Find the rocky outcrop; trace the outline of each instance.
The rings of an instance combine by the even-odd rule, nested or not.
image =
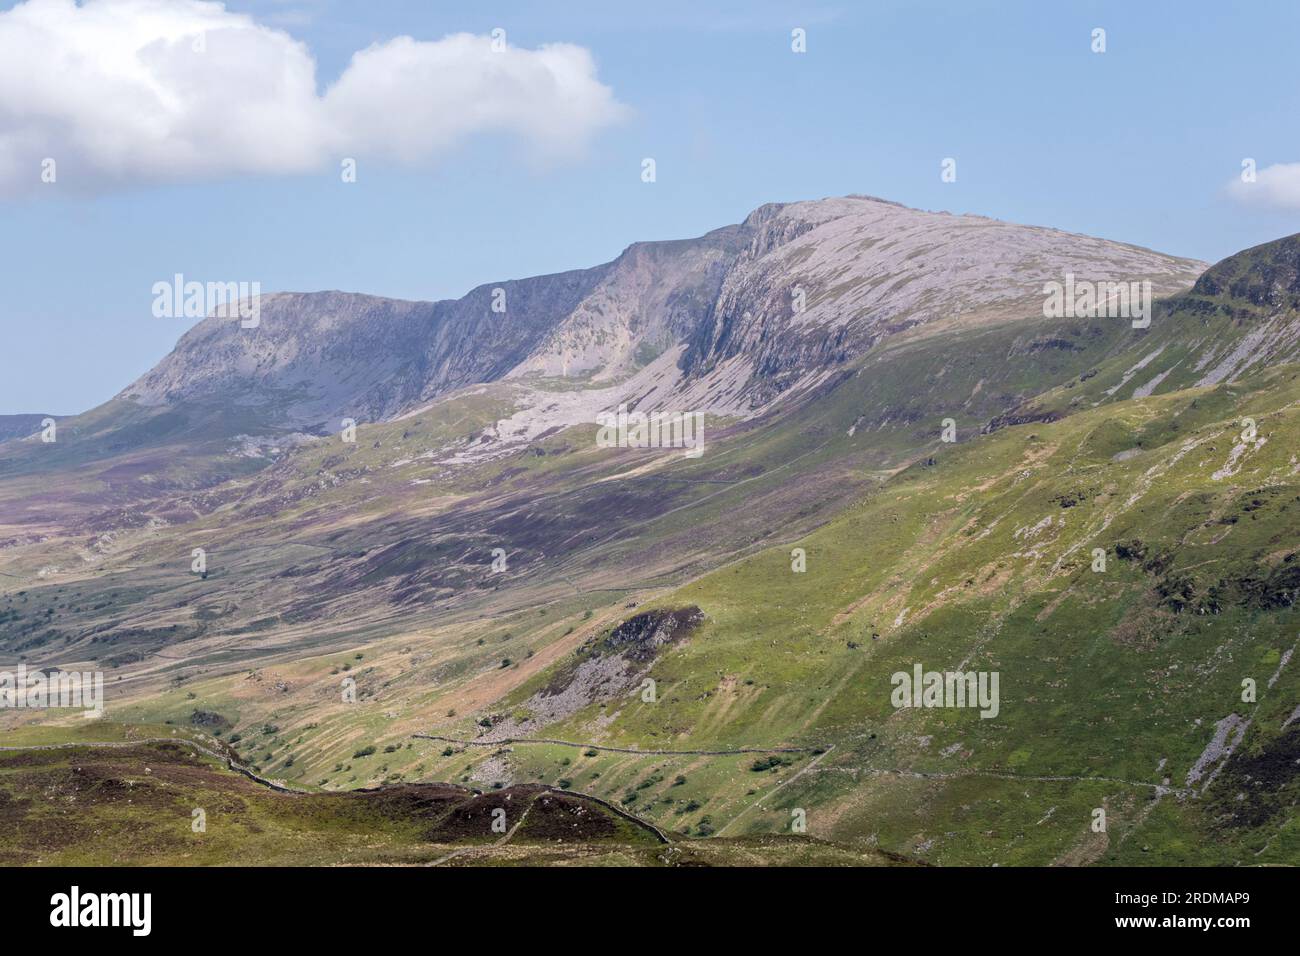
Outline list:
[[[1300,234],[1248,249],[1209,268],[1198,280],[1191,291],[1195,296],[1225,296],[1266,308],[1295,307],[1300,303]]]

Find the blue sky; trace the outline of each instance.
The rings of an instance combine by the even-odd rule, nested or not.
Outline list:
[[[261,281],[263,291],[337,289],[420,299],[458,296],[479,283],[592,265],[612,258],[632,241],[690,236],[739,219],[761,203],[864,192],[923,208],[970,212],[1098,235],[1208,260],[1300,230],[1300,208],[1289,202],[1244,202],[1228,193],[1246,156],[1264,167],[1300,162],[1300,104],[1295,55],[1300,5],[1292,2],[1000,2],[973,0],[849,3],[559,3],[252,1],[226,5],[307,44],[321,91],[340,78],[355,51],[405,35],[423,41],[503,27],[513,48],[574,43],[595,58],[595,77],[621,106],[621,116],[590,128],[539,146],[510,131],[471,133],[431,157],[394,161],[357,132],[358,182],[342,184],[336,158],[314,170],[166,173],[167,148],[147,174],[126,169],[83,189],[71,184],[0,195],[0,260],[6,265],[0,412],[79,412],[109,398],[165,354],[193,320],[154,318],[151,286],[180,272],[188,278]],[[404,121],[410,110],[376,102],[375,128]],[[15,107],[0,102],[0,165]],[[219,145],[235,135],[214,115],[209,133]],[[940,182],[940,161],[957,158],[957,182]],[[793,27],[807,30],[807,53],[790,52]],[[641,182],[642,157],[656,159],[657,182]],[[1089,49],[1094,27],[1106,29],[1106,53]],[[3,51],[4,13],[16,4],[0,1],[0,47]]]

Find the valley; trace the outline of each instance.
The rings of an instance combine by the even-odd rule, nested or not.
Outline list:
[[[3,853],[14,862],[266,862],[1072,865],[1285,864],[1300,860],[1300,684],[1295,606],[1300,584],[1300,238],[1281,239],[1211,266],[1088,237],[847,197],[759,208],[742,223],[679,242],[637,244],[603,267],[478,288],[457,302],[407,303],[332,292],[263,295],[259,328],[207,318],[160,365],[103,407],[58,421],[57,442],[18,437],[0,443],[0,665],[104,671],[105,720],[18,709],[0,711],[4,747],[120,740],[131,748],[0,752],[0,809],[16,827]],[[1043,285],[1065,275],[1152,283],[1158,297],[1148,329],[1112,317],[1043,316]],[[619,406],[703,415],[706,451],[600,447],[596,415]],[[997,672],[1001,697],[995,718],[968,708],[895,708],[890,676],[924,670]],[[35,792],[64,795],[103,832],[147,834],[127,851],[58,840]],[[507,842],[487,827],[493,802],[510,798],[534,808]],[[295,794],[280,794],[169,738],[195,740]],[[195,839],[189,807],[242,804]],[[114,795],[128,790],[159,811],[139,815]]]

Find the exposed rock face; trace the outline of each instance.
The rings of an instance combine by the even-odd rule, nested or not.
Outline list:
[[[638,685],[657,656],[667,647],[685,640],[705,622],[705,615],[697,605],[671,609],[658,609],[640,613],[622,622],[601,639],[590,641],[556,673],[549,685],[526,700],[522,708],[529,716],[522,721],[510,716],[479,736],[482,741],[505,740],[518,736],[535,733],[548,725],[564,719],[597,701],[613,701]]]
[[[1184,289],[1203,265],[1114,242],[972,216],[923,212],[865,196],[762,206],[742,222],[691,240],[634,244],[613,262],[590,269],[481,286],[457,301],[411,302],[337,292],[263,295],[259,328],[245,330],[236,319],[207,318],[185,335],[170,356],[121,394],[149,405],[191,401],[251,405],[296,427],[345,418],[385,419],[460,387],[504,379],[581,378],[585,385],[619,390],[610,399],[748,415],[784,396],[811,387],[887,336],[954,322],[971,323],[1040,315],[1045,281],[1061,281],[1067,272],[1092,280],[1151,280],[1158,293]],[[505,312],[493,310],[496,289],[503,293]]]
[[[412,405],[465,385],[498,379],[527,357],[551,328],[579,304],[603,277],[607,267],[479,287],[460,300],[427,303],[337,292],[262,295],[259,327],[245,330],[237,319],[208,317],[184,335],[171,355],[121,394],[150,405],[187,401],[211,401],[279,408],[286,424],[311,425],[346,416],[361,420],[385,419]],[[494,288],[505,291],[506,313],[491,310]]]
[[[693,240],[633,244],[615,261],[589,295],[549,333],[530,357],[511,371],[514,377],[531,375],[562,376],[590,375],[595,382],[609,381],[627,375],[692,336],[712,305],[749,232],[744,226],[729,226]]]
[[[599,646],[599,651],[620,654],[629,660],[643,663],[654,659],[662,647],[682,639],[703,623],[705,617],[699,606],[692,606],[671,610],[652,610],[634,616],[618,625]]]
[[[1172,258],[1135,247],[1049,229],[1017,225],[976,216],[924,212],[864,196],[762,207],[745,221],[753,237],[728,274],[714,306],[692,340],[684,361],[688,373],[709,377],[735,359],[744,363],[744,377],[733,376],[732,401],[736,407],[760,407],[788,389],[820,382],[826,369],[862,353],[884,337],[953,318],[965,324],[1041,315],[1044,282],[1062,281],[1066,273],[1094,281],[1151,279],[1157,292],[1185,289],[1203,269],[1202,263]],[[797,296],[802,291],[804,309],[797,312]]]

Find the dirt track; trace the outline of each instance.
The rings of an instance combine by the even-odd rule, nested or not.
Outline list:
[[[413,738],[433,740],[465,746],[489,747],[516,744],[545,744],[567,746],[610,752],[649,756],[722,756],[746,754],[799,753],[815,753],[826,748],[805,747],[769,748],[743,748],[724,750],[646,750],[605,746],[546,738],[502,738],[490,741],[458,739],[439,735],[413,734]]]

